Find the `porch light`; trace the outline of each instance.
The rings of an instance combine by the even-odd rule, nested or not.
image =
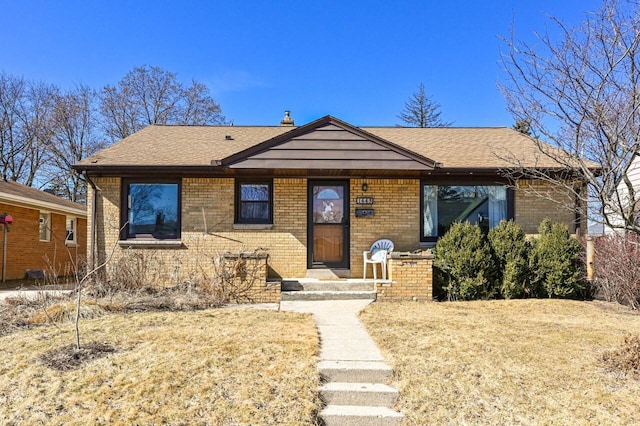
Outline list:
[[[362,184],[362,190],[363,192],[367,192],[368,188],[368,184],[366,182]]]

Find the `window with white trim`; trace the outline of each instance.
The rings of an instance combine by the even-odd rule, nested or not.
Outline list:
[[[76,242],[76,231],[77,219],[74,217],[67,216],[66,221],[66,237],[65,242],[68,244],[75,244]]]
[[[51,217],[50,213],[40,212],[39,219],[39,241],[46,242],[50,241],[50,237],[51,231],[50,227],[51,221]]]

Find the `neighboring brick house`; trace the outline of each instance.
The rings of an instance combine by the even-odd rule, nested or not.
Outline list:
[[[503,173],[514,164],[557,169],[560,165],[539,154],[532,139],[509,128],[441,128],[357,127],[329,116],[296,128],[287,113],[280,126],[200,126],[152,125],[81,161],[73,167],[87,176],[91,186],[88,200],[95,251],[89,255],[102,262],[113,246],[120,250],[168,252],[176,265],[172,278],[192,267],[196,253],[212,256],[225,251],[260,248],[267,249],[269,277],[276,278],[323,276],[361,277],[363,272],[362,252],[380,237],[392,239],[397,251],[411,251],[432,246],[454,220],[468,220],[489,230],[503,219],[514,219],[528,233],[535,233],[544,216],[568,225],[573,232],[585,221],[551,200],[532,196],[525,188],[535,187],[537,193],[547,191],[550,198],[561,196],[543,183],[529,180],[510,182]],[[568,197],[562,201],[571,206],[576,202]]]
[[[87,247],[87,231],[86,206],[66,200],[46,192],[11,181],[0,180],[0,214],[6,213],[12,216],[13,222],[8,228],[6,246],[6,264],[5,279],[10,280],[26,278],[26,270],[38,270],[47,273],[54,271],[59,275],[71,275],[76,265],[86,259]],[[0,247],[2,247],[4,233],[0,228]]]

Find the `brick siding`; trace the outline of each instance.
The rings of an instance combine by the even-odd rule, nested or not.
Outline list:
[[[409,258],[390,258],[388,265],[390,283],[376,283],[377,300],[382,301],[404,301],[408,300],[417,301],[431,301],[433,298],[433,265],[432,255]]]
[[[95,177],[95,181],[100,190],[97,200],[97,220],[99,224],[96,245],[99,258],[102,262],[115,246],[116,259],[132,251],[140,253],[152,253],[163,252],[163,259],[166,269],[160,280],[166,285],[192,277],[200,271],[210,269],[210,261],[225,252],[251,251],[260,249],[268,254],[268,278],[299,278],[307,275],[307,178],[273,178],[273,226],[252,226],[234,225],[234,178],[183,178],[182,183],[182,226],[181,235],[182,247],[164,250],[157,248],[128,248],[117,244],[119,236],[121,183],[119,178]],[[388,238],[395,242],[395,251],[413,251],[420,247],[420,179],[365,179],[350,179],[350,276],[362,278],[363,268],[362,253],[377,239]],[[574,214],[551,201],[534,196],[528,189],[551,193],[549,187],[529,181],[522,181],[516,189],[515,200],[515,219],[527,233],[536,233],[540,221],[545,217],[568,224],[575,230]],[[430,299],[427,287],[418,285],[419,289],[410,286],[386,289],[383,298],[406,298],[413,290],[416,297]],[[396,270],[396,277],[407,274],[407,282],[416,282],[412,275],[424,273],[426,281],[430,275],[421,262],[420,266],[409,266],[402,271]],[[372,218],[355,218],[355,211],[357,207],[373,208],[376,212]],[[363,196],[375,198],[373,206],[357,206],[356,199]],[[93,200],[91,191],[88,198],[90,213]],[[367,183],[367,192],[362,190],[362,183]]]
[[[14,223],[8,227],[9,231],[7,235],[6,271],[5,276],[6,280],[23,279],[27,269],[38,269],[50,273],[54,271],[59,275],[73,275],[77,258],[81,264],[84,260],[87,249],[87,221],[83,218],[77,218],[76,231],[76,246],[65,245],[66,233],[66,214],[51,212],[51,230],[49,242],[40,241],[39,226],[40,209],[35,209],[0,203],[0,213],[8,213],[13,217]],[[0,249],[3,243],[4,233],[0,225]]]

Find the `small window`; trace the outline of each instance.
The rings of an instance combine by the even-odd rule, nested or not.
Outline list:
[[[123,180],[123,199],[124,203],[123,210],[123,235],[124,239],[138,238],[143,239],[178,239],[180,235],[180,181],[148,180]]]
[[[236,206],[235,221],[239,224],[273,224],[272,189],[272,181],[268,181],[236,181]]]
[[[39,218],[39,240],[45,242],[50,241],[50,213],[45,213],[41,212]]]
[[[74,217],[67,217],[66,222],[66,243],[71,244],[77,243],[76,242],[76,218]]]

